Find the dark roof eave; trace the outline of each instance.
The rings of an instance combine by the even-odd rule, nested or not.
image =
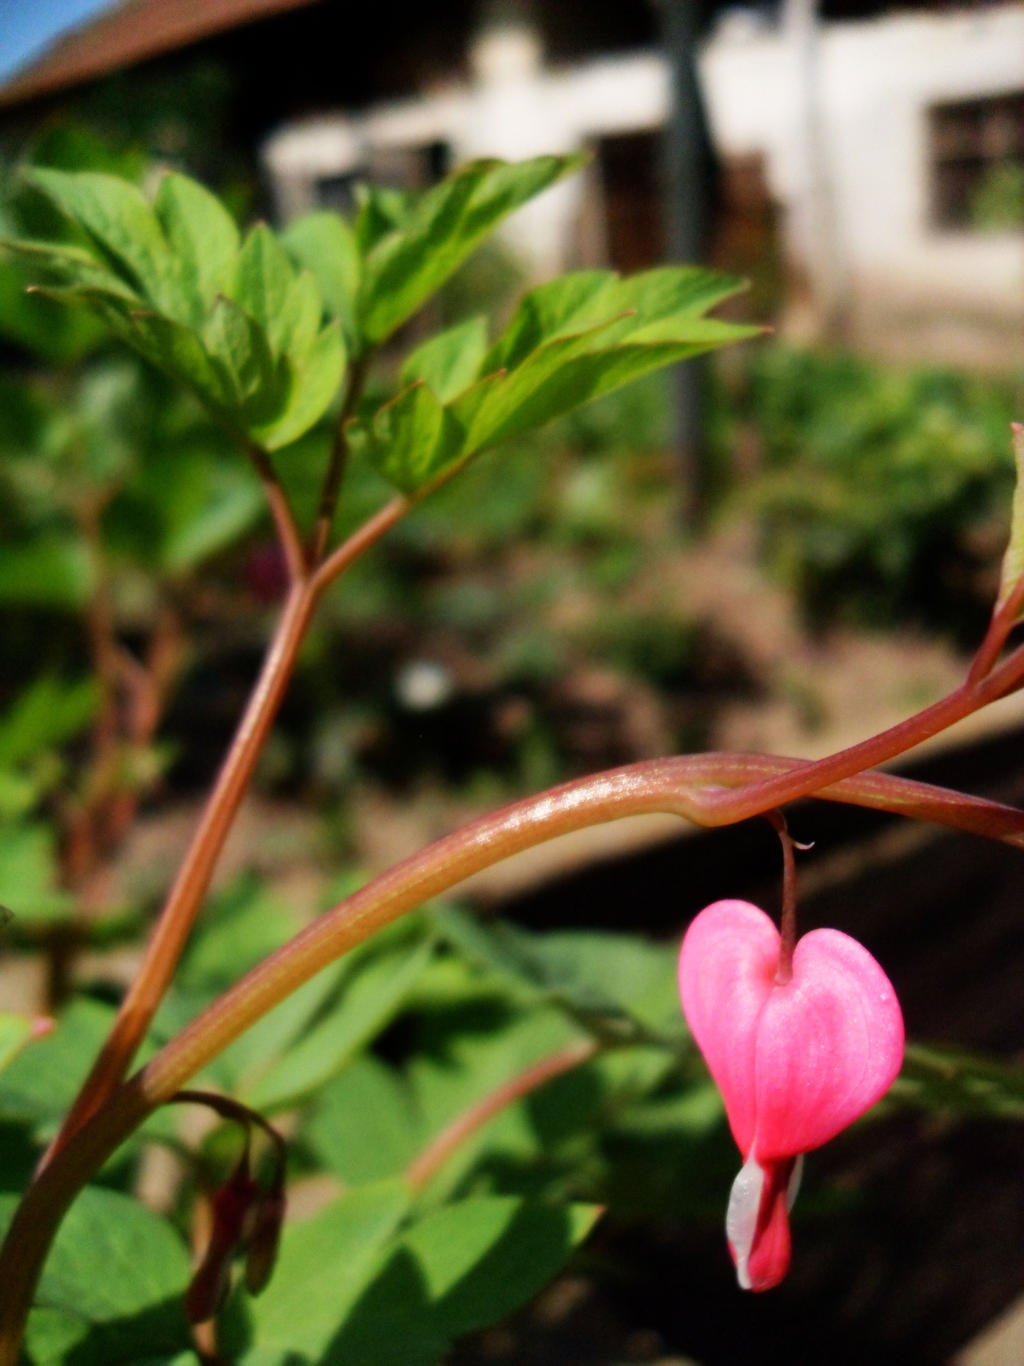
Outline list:
[[[58,40],[36,60],[0,88],[0,108],[7,110],[67,90],[153,58],[191,45],[225,31],[284,11],[320,2],[316,0],[206,0],[199,6],[192,0],[124,0]]]

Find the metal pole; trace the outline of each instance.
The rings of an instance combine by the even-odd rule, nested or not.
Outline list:
[[[664,212],[667,260],[693,264],[705,258],[711,225],[716,168],[699,81],[696,59],[701,5],[688,0],[659,0],[663,46],[670,65],[672,98],[663,141]],[[680,489],[680,511],[684,527],[694,531],[702,520],[707,494],[707,476],[703,432],[703,414],[706,383],[706,362],[699,358],[676,367],[673,378],[674,396],[674,442]]]

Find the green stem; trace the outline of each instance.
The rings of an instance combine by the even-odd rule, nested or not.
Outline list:
[[[371,356],[367,353],[355,362],[351,368],[346,396],[335,426],[331,449],[321,491],[317,513],[310,541],[309,562],[316,565],[322,560],[329,543],[331,528],[349,455],[347,428],[361,396]]]
[[[406,1178],[416,1193],[428,1183],[463,1144],[511,1104],[538,1089],[549,1081],[596,1057],[602,1048],[595,1040],[585,1039],[576,1041],[524,1069],[459,1114],[428,1143],[406,1169]]]

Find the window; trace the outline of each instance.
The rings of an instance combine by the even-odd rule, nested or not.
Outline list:
[[[928,111],[931,166],[931,218],[934,228],[1002,231],[1024,228],[1024,91],[934,106]]]

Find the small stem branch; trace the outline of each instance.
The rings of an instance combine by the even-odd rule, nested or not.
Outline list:
[[[820,795],[822,790],[857,774],[885,763],[950,727],[987,704],[1020,688],[1024,674],[1024,647],[1019,647],[999,666],[972,684],[965,684],[915,715],[882,732],[838,753],[810,763],[798,770],[790,769],[761,783],[753,783],[738,791],[725,791],[709,796],[708,814],[717,817],[712,823],[730,824],[809,795]]]
[[[594,1058],[600,1051],[600,1045],[595,1040],[579,1040],[529,1066],[456,1116],[418,1155],[406,1169],[406,1177],[415,1192],[421,1190],[464,1143],[510,1105],[559,1076]]]
[[[294,584],[305,575],[306,567],[305,554],[300,534],[289,502],[269,453],[254,443],[249,443],[247,448],[250,459],[263,484],[266,498],[275,526],[290,581]]]
[[[329,543],[331,527],[348,459],[349,449],[346,428],[362,392],[369,361],[368,353],[354,363],[350,372],[348,388],[335,428],[331,451],[323,482],[317,514],[310,542],[309,561],[311,565],[320,564]]]
[[[994,667],[1011,631],[1019,619],[1024,605],[1024,574],[1017,581],[1006,598],[996,604],[986,635],[974,657],[966,681],[969,686],[975,685],[988,675]]]
[[[242,1103],[220,1093],[198,1089],[182,1089],[170,1098],[168,1103],[202,1105],[219,1116],[239,1125],[247,1135],[254,1124],[270,1139],[280,1161],[286,1150],[286,1144],[282,1136],[264,1116]]]
[[[343,573],[345,569],[399,520],[414,504],[403,495],[396,495],[344,542],[333,551],[314,571],[311,582],[319,592]]]

